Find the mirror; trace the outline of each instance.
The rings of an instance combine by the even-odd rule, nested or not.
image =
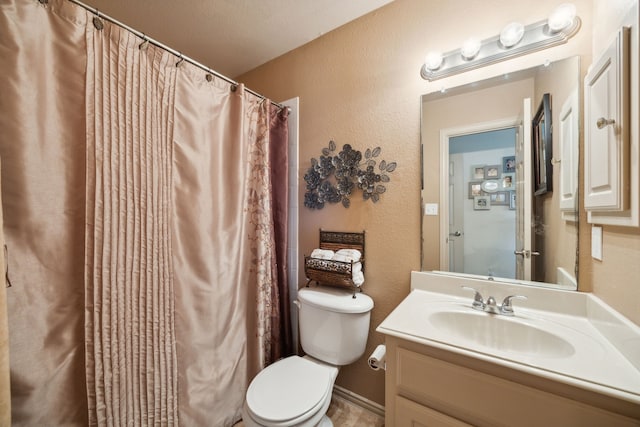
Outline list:
[[[580,85],[580,57],[572,57],[563,60],[446,90],[421,96],[422,192],[422,270],[465,274],[537,285],[577,289],[577,264],[578,230],[577,212]],[[535,142],[541,126],[533,127],[534,116],[541,105],[546,105],[545,129],[551,140],[545,153],[547,172],[546,192],[536,188],[534,177]]]

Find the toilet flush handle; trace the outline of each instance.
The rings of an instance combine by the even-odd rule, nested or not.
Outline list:
[[[298,300],[294,300],[293,303],[294,304],[298,307],[299,310],[300,308],[300,302]]]

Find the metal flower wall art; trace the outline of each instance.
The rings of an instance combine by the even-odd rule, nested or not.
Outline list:
[[[361,190],[363,200],[371,200],[375,203],[380,200],[380,195],[386,191],[385,183],[391,182],[388,174],[393,172],[397,166],[397,162],[376,161],[381,152],[380,146],[373,149],[367,148],[363,156],[361,152],[352,148],[350,144],[345,144],[340,152],[336,154],[336,145],[334,141],[330,141],[328,147],[322,149],[322,155],[318,158],[311,158],[311,166],[305,174],[306,189],[304,205],[311,209],[322,209],[326,203],[336,204],[340,202],[347,209],[350,205],[350,198],[356,190]]]

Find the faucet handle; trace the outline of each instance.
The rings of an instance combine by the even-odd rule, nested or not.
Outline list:
[[[518,295],[511,295],[506,297],[505,297],[500,308],[500,312],[501,314],[510,315],[514,315],[513,307],[511,301],[514,299],[521,299],[526,300],[527,298],[526,296]]]
[[[474,300],[472,304],[472,308],[480,310],[483,310],[485,306],[482,295],[475,288],[467,286],[462,285],[461,288],[472,291],[475,293],[474,298]]]

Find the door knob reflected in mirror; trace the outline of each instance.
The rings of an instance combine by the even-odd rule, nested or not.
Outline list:
[[[609,125],[613,125],[615,124],[615,120],[613,119],[606,119],[603,117],[597,118],[596,125],[598,129],[602,129],[607,126]]]
[[[536,251],[524,250],[525,249],[521,250],[514,250],[514,254],[517,255],[522,256],[526,258],[530,258],[532,256],[539,256],[541,255],[540,252]]]

